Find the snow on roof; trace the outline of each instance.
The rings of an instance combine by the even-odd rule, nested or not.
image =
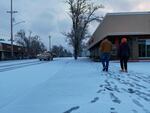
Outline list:
[[[6,39],[0,38],[0,43],[8,44],[12,44],[11,43],[10,39]],[[13,46],[14,45],[20,46],[15,42],[13,42]]]

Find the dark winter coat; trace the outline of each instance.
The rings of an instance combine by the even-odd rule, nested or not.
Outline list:
[[[124,57],[125,57],[129,58],[130,54],[130,49],[128,44],[126,43],[121,43],[118,50],[118,54],[119,58]]]

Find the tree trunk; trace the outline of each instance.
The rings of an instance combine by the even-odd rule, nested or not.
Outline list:
[[[76,60],[78,59],[77,50],[75,50],[74,57],[75,61]]]
[[[78,36],[75,37],[75,41],[74,44],[75,42],[74,49],[74,59],[77,60],[78,58],[79,49],[78,40]],[[76,32],[76,34],[77,34],[77,33]]]

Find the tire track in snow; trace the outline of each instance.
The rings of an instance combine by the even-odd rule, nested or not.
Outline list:
[[[35,61],[37,62],[32,62],[22,63],[9,65],[5,65],[3,69],[3,66],[0,67],[0,72],[4,72],[14,70],[21,68],[27,67],[30,66],[37,65],[45,63],[46,63],[48,62],[43,62]]]

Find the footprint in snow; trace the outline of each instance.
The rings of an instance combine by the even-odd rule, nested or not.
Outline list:
[[[98,101],[99,99],[99,97],[95,97],[92,101],[91,99],[91,103],[94,103]]]
[[[101,89],[97,91],[97,93],[101,93],[101,92],[105,91],[105,89],[101,90],[103,89]]]
[[[111,83],[107,80],[105,80],[105,83],[109,86],[111,86]]]
[[[137,78],[130,77],[130,79],[134,80],[132,81],[140,82],[140,80],[135,79]]]
[[[109,112],[112,113],[117,113],[119,112],[113,111]]]
[[[146,101],[150,102],[150,94],[149,93],[145,93],[138,90],[136,90],[136,95],[138,96]]]
[[[112,87],[108,86],[105,86],[105,90],[106,89],[110,91],[114,91]]]
[[[138,111],[134,109],[133,110],[132,109],[133,113],[138,113]]]
[[[81,107],[78,106],[74,106],[76,107],[73,107],[68,110],[62,113],[72,113],[70,112],[75,111],[79,109]]]
[[[120,91],[117,85],[115,85],[114,88],[115,91],[120,92]]]
[[[131,94],[136,92],[131,88],[128,88],[128,93],[132,93]]]
[[[115,110],[115,108],[113,107],[109,108],[112,110]]]
[[[134,99],[133,100],[132,99],[133,103],[142,108],[144,107],[140,102]]]
[[[105,85],[101,85],[98,87],[103,87]]]
[[[146,89],[148,88],[144,86],[136,83],[135,85],[140,88]]]
[[[146,112],[144,113],[150,113],[150,111],[146,109],[142,109]]]
[[[116,112],[114,107],[111,107],[110,110],[111,110],[110,113],[118,113],[117,110]]]
[[[120,104],[121,102],[121,100],[118,100],[120,99],[113,94],[114,93],[110,93],[110,96],[113,102],[116,103]]]

